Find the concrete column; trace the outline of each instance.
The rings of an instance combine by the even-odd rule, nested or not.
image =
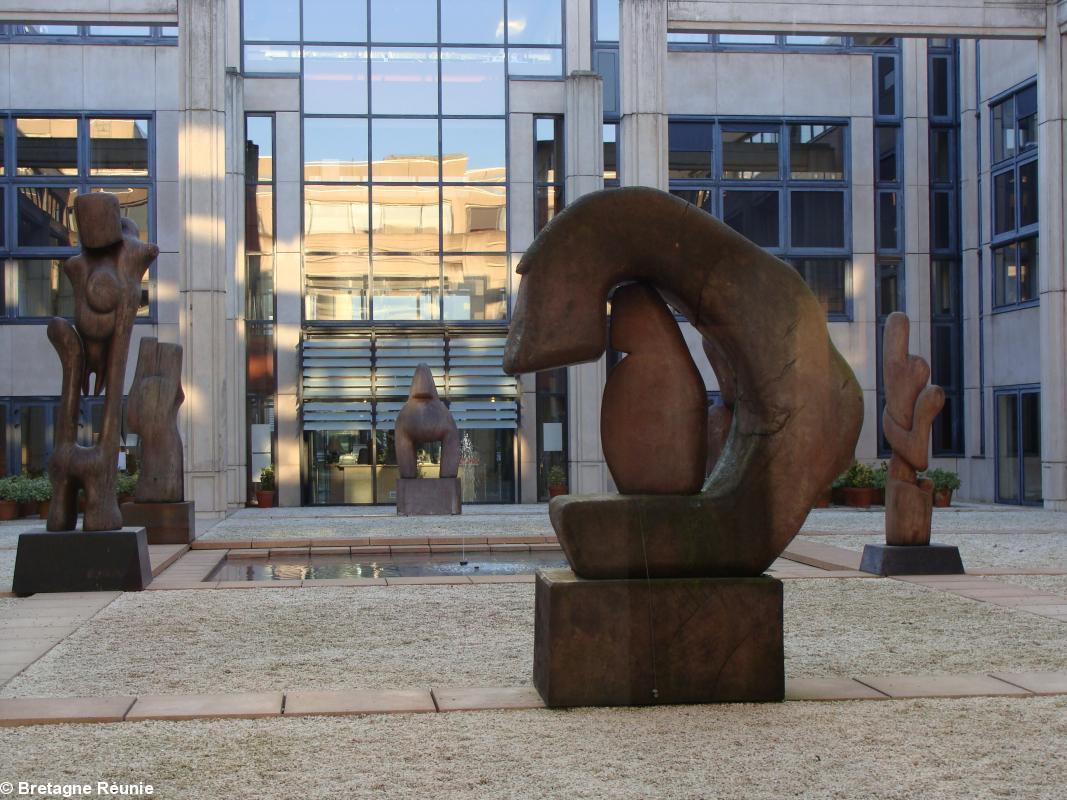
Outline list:
[[[612,484],[600,444],[600,406],[606,375],[605,357],[596,362],[568,368],[568,428],[569,492],[576,494],[589,494],[607,491]],[[603,93],[602,80],[596,72],[571,72],[566,81],[565,151],[565,198],[569,204],[584,194],[603,188]]]
[[[534,503],[538,501],[537,482],[537,430],[536,375],[531,373],[520,376],[520,407],[522,411],[516,433],[518,441],[517,453],[520,467],[519,503]]]
[[[226,117],[225,27],[227,3],[219,0],[183,0],[178,4],[180,77],[179,126],[179,186],[181,287],[180,339],[184,347],[183,376],[186,398],[182,411],[187,497],[195,500],[198,519],[206,521],[224,517],[227,509],[226,452],[227,409],[227,386],[233,382],[225,358],[228,336],[226,299],[228,270],[226,239]]]
[[[666,190],[668,177],[667,160],[668,151],[665,76],[667,57],[667,0],[620,0],[620,103],[621,107],[620,146],[621,184],[627,186],[647,186]]]
[[[1040,311],[1042,489],[1045,508],[1067,511],[1067,428],[1063,411],[1067,403],[1067,376],[1064,364],[1064,354],[1067,349],[1067,304],[1065,300],[1064,262],[1065,252],[1064,232],[1067,209],[1063,153],[1066,144],[1064,87],[1067,62],[1064,53],[1063,19],[1066,3],[1059,2],[1054,15],[1049,8],[1046,35],[1039,43],[1038,76],[1038,143],[1041,179],[1039,183]]]
[[[900,82],[903,87],[903,132],[905,227],[905,309],[911,320],[910,351],[929,360],[931,351],[930,245],[929,146],[927,49],[925,39],[904,39],[902,45]]]
[[[566,29],[564,39],[566,43],[566,62],[564,66],[566,72],[591,70],[591,56],[593,35],[592,26],[592,0],[565,0],[565,17]]]

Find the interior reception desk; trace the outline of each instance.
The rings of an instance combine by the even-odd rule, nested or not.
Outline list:
[[[395,465],[379,465],[334,463],[329,466],[329,504],[370,504],[376,502],[380,504],[395,503],[397,482],[399,478],[399,468]],[[419,477],[434,478],[439,477],[439,464],[419,464]],[[377,481],[377,499],[374,495],[374,485]]]

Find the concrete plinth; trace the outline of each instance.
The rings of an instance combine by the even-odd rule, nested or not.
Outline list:
[[[192,542],[196,537],[195,520],[195,504],[191,501],[171,503],[140,503],[136,502],[124,503],[121,507],[124,525],[130,527],[144,527],[147,532],[147,539],[149,545],[168,544],[187,544]]]
[[[781,701],[784,697],[783,594],[781,581],[768,577],[636,580],[583,580],[569,570],[542,570],[537,573],[535,623],[534,684],[549,707]]]
[[[957,547],[953,546],[935,544],[910,546],[870,545],[864,547],[860,567],[861,571],[883,576],[902,575],[964,574],[965,570]]]
[[[128,527],[115,531],[93,532],[76,531],[50,532],[44,531],[24,533],[19,536],[12,588],[13,593],[21,596],[46,592],[114,591],[140,591],[152,581],[152,573],[148,552],[147,534],[143,527]]]
[[[400,479],[397,483],[397,514],[401,516],[424,515],[456,515],[462,513],[461,501],[462,497],[460,478]]]

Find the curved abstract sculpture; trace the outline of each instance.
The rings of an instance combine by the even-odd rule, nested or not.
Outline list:
[[[417,478],[416,446],[422,443],[441,441],[440,478],[456,478],[458,471],[460,450],[458,429],[452,415],[439,397],[430,368],[425,364],[419,364],[415,371],[407,401],[398,414],[395,423],[395,448],[400,477],[407,479]]]
[[[883,338],[883,373],[886,401],[882,419],[884,434],[893,451],[886,482],[886,542],[890,545],[929,545],[931,533],[933,484],[929,479],[917,479],[917,473],[927,469],[931,426],[945,403],[944,391],[938,385],[927,385],[930,375],[929,364],[922,358],[908,353],[910,321],[904,313],[894,312],[887,318]]]
[[[715,468],[700,494],[562,496],[551,501],[552,523],[575,573],[583,578],[759,576],[797,534],[817,495],[851,462],[863,415],[862,394],[851,370],[830,341],[822,307],[794,269],[687,202],[653,189],[628,188],[587,194],[563,211],[544,229],[517,267],[522,279],[504,357],[505,372],[519,374],[597,359],[607,346],[606,303],[614,287],[635,281],[653,286],[700,331],[715,357],[711,360],[722,385],[733,387],[735,398],[729,436]]]
[[[54,451],[48,466],[54,492],[46,528],[50,531],[72,531],[77,519],[77,493],[83,487],[87,498],[83,527],[87,531],[107,531],[122,528],[123,519],[115,494],[124,377],[133,325],[140,302],[142,277],[158,254],[158,247],[139,241],[136,224],[121,216],[117,197],[107,193],[94,193],[77,196],[74,207],[83,252],[64,263],[64,271],[73,286],[75,322],[53,317],[46,331],[60,359],[63,372],[61,400],[56,414]],[[80,397],[89,393],[90,375],[95,373],[94,394],[104,394],[103,420],[98,442],[89,448],[77,444]]]
[[[601,434],[605,459],[621,494],[696,494],[704,483],[707,446],[706,427],[708,419],[704,384],[672,314],[654,289],[646,285],[634,284],[617,289],[612,298],[610,341],[613,348],[628,355],[610,372],[604,389],[601,413]]]
[[[139,503],[175,503],[184,501],[183,451],[177,420],[178,411],[185,397],[181,385],[182,345],[161,343],[154,337],[141,340],[135,374],[128,400],[127,417],[130,430],[140,436],[142,453],[138,480],[133,499]]]

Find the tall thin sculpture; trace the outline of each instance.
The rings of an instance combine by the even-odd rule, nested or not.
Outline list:
[[[183,452],[177,421],[178,411],[185,397],[181,384],[182,345],[161,343],[156,338],[146,338],[141,341],[133,384],[129,396],[127,413],[130,430],[138,434],[141,440],[140,475],[133,499],[139,503],[174,503],[184,501]]]
[[[76,197],[75,212],[83,252],[65,262],[64,271],[72,285],[74,297],[74,321],[56,317],[48,325],[47,333],[60,359],[63,373],[61,397],[55,424],[55,446],[48,468],[54,491],[46,529],[50,531],[70,531],[76,525],[78,489],[85,489],[86,501],[83,529],[90,532],[120,529],[124,521],[115,494],[124,378],[132,329],[140,303],[142,277],[158,255],[158,246],[139,241],[137,225],[121,215],[117,196],[106,193],[92,193]],[[80,397],[90,393],[90,375],[94,375],[93,394],[104,396],[103,422],[97,443],[88,447],[77,444]]]

